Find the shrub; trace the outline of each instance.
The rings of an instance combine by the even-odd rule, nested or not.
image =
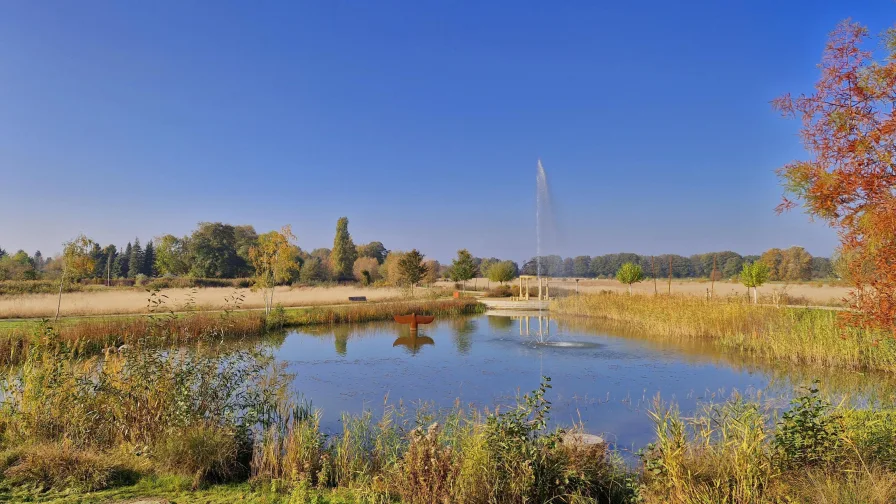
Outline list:
[[[485,297],[510,297],[513,295],[511,287],[504,285],[499,285],[485,292]]]
[[[817,381],[806,392],[791,401],[792,408],[783,414],[775,432],[774,446],[777,451],[777,460],[782,467],[789,468],[810,466],[832,461],[837,454],[842,432],[841,426],[836,415],[831,414],[831,404],[818,396]]]

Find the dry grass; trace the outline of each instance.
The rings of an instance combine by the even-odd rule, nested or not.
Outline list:
[[[848,286],[819,281],[793,283],[771,282],[759,288],[759,293],[764,302],[773,303],[776,298],[781,299],[783,304],[825,306],[845,306],[844,299],[848,297],[850,290]],[[712,289],[714,296],[720,298],[746,298],[746,288],[739,283],[728,281],[716,281],[713,286],[707,279],[672,279],[672,294],[706,298],[708,290]],[[614,279],[590,279],[581,279],[578,283],[579,292],[585,294],[599,293],[606,291],[617,293],[628,293],[628,287]],[[576,291],[575,278],[549,278],[549,284],[552,294],[557,290]],[[481,278],[467,281],[467,290],[483,290],[488,287],[493,288],[500,284]],[[654,283],[651,279],[633,285],[633,292],[637,294],[654,294]],[[660,294],[666,294],[668,289],[668,279],[657,279],[657,289]],[[435,285],[447,288],[453,288],[453,282],[441,281]],[[537,291],[537,286],[534,281],[529,284],[533,292]],[[515,280],[507,285],[518,285]]]
[[[80,316],[147,313],[149,293],[139,290],[110,289],[68,293],[63,295],[61,311],[63,316]],[[347,303],[350,296],[365,296],[372,301],[400,298],[400,289],[346,286],[320,287],[284,287],[275,288],[274,303],[289,307]],[[213,288],[193,289],[166,289],[161,292],[167,296],[165,308],[177,311],[193,309],[218,310],[227,307],[228,303],[225,298],[236,295],[244,297],[239,306],[244,309],[264,308],[261,292],[253,292],[249,289]],[[27,294],[11,296],[0,296],[0,318],[29,318],[52,317],[56,311],[57,296],[53,294]]]
[[[818,366],[866,370],[896,371],[896,341],[881,335],[839,326],[837,312],[823,309],[799,308],[777,308],[773,306],[753,305],[740,300],[708,300],[682,295],[676,296],[606,294],[571,296],[552,303],[552,311],[567,314],[598,317],[639,330],[657,339],[704,341],[757,357]]]

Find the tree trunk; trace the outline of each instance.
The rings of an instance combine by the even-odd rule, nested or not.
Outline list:
[[[758,304],[758,287],[756,286],[753,287],[754,299],[754,304]]]
[[[632,294],[632,284],[629,284],[628,287],[628,292],[631,297]]]
[[[64,266],[62,276],[60,281],[60,285],[58,297],[57,308],[54,319],[54,322],[57,321],[60,313],[61,304],[61,300],[65,278],[67,270],[67,266],[68,265]]]

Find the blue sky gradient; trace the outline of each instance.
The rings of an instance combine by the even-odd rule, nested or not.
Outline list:
[[[877,34],[896,22],[896,1],[789,1],[491,2],[6,2],[0,9],[0,247],[57,253],[62,241],[82,232],[104,244],[190,232],[200,220],[253,224],[261,233],[291,222],[303,248],[330,247],[338,216],[348,216],[356,243],[379,240],[392,249],[414,248],[445,262],[462,246],[477,255],[524,259],[535,254],[535,165],[542,158],[552,187],[559,238],[545,250],[565,255],[623,252],[687,254],[726,249],[753,254],[774,246],[802,245],[816,255],[829,255],[838,241],[832,230],[799,212],[775,216],[781,190],[773,169],[804,154],[796,134],[799,123],[780,118],[767,103],[782,92],[810,92],[827,35],[842,18],[851,17]]]

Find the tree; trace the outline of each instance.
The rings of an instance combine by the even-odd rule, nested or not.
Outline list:
[[[117,278],[124,278],[128,277],[129,269],[129,263],[132,250],[132,245],[129,241],[124,250],[123,253],[119,254],[113,266],[112,275]]]
[[[269,315],[273,307],[273,301],[275,286],[279,283],[288,280],[297,268],[297,263],[294,256],[292,244],[296,239],[291,230],[291,226],[287,225],[279,231],[272,231],[258,237],[256,245],[250,246],[248,253],[249,259],[255,270],[255,280],[254,287],[262,290],[265,307],[265,316]]]
[[[129,265],[128,278],[136,278],[137,275],[142,273],[145,258],[139,239],[135,237],[135,241],[131,249],[129,260]]]
[[[758,288],[768,280],[770,275],[770,269],[766,262],[760,261],[749,263],[744,263],[742,269],[740,279],[742,284],[748,288],[752,288],[754,296],[754,304],[758,302]]]
[[[330,255],[331,272],[336,280],[341,280],[351,278],[353,265],[357,257],[357,251],[348,230],[348,221],[347,217],[341,217],[337,222],[336,233],[333,248]]]
[[[187,274],[190,270],[188,238],[179,238],[170,234],[167,234],[157,238],[157,245],[154,250],[155,260],[155,270],[160,275],[168,275],[182,276]]]
[[[422,280],[427,273],[428,269],[423,260],[424,256],[416,249],[412,249],[411,251],[404,254],[400,257],[397,264],[400,277],[400,284],[408,286],[412,288]]]
[[[326,273],[320,259],[316,257],[310,257],[305,260],[301,267],[299,275],[301,282],[308,284],[319,282],[326,279]]]
[[[587,256],[578,256],[573,259],[573,276],[580,278],[591,277],[591,266],[592,258],[586,255]]]
[[[574,276],[575,263],[573,258],[564,258],[562,261],[562,271],[560,276],[565,277],[570,277]]]
[[[363,256],[356,259],[353,266],[353,273],[355,278],[364,285],[368,285],[374,282],[380,278],[380,272],[379,274],[380,265],[375,257]]]
[[[617,280],[624,284],[628,284],[628,289],[630,296],[632,293],[632,285],[635,283],[641,282],[644,278],[643,270],[641,266],[632,262],[628,262],[623,264],[617,272],[616,275]]]
[[[43,269],[45,263],[41,253],[38,249],[33,256],[33,262],[35,270],[40,273]],[[2,254],[0,254],[0,257],[2,257]]]
[[[784,279],[785,272],[783,251],[778,248],[773,248],[766,251],[761,255],[760,260],[768,266],[769,274],[769,280],[774,281],[779,281]]]
[[[357,246],[357,252],[359,257],[368,257],[376,259],[381,266],[389,252],[380,241],[374,241],[365,245]]]
[[[61,307],[61,300],[64,286],[66,281],[75,281],[91,274],[94,270],[95,265],[93,259],[89,253],[94,242],[82,234],[77,237],[73,240],[63,244],[63,253],[61,257],[62,265],[62,274],[60,278],[60,283],[56,314],[55,313],[54,322],[58,320]]]
[[[439,261],[435,260],[428,260],[423,263],[426,268],[426,272],[422,280],[423,284],[431,285],[438,281],[440,273],[441,267]]]
[[[492,265],[489,270],[488,275],[489,280],[501,283],[504,283],[512,280],[517,276],[516,265],[511,261],[502,261]]]
[[[826,221],[837,230],[841,240],[842,257],[846,259],[854,289],[851,300],[857,311],[841,313],[847,323],[872,328],[884,328],[896,332],[896,246],[896,112],[896,28],[889,29],[885,36],[887,59],[881,62],[872,60],[872,52],[862,48],[869,37],[867,28],[847,20],[840,23],[830,36],[821,63],[821,76],[812,94],[796,97],[786,94],[773,101],[773,106],[786,117],[802,119],[801,137],[809,159],[791,162],[777,170],[787,192],[778,210],[791,210],[799,200],[809,214]]]
[[[834,272],[831,259],[824,257],[813,257],[811,263],[811,277],[814,279],[828,279],[834,277]]]
[[[490,268],[499,262],[496,258],[482,258],[478,265],[478,270],[480,275],[489,279],[490,280],[489,272]]]
[[[144,249],[144,258],[141,270],[141,273],[149,277],[155,276],[155,250],[153,241],[149,239]]]
[[[473,257],[467,249],[462,249],[457,251],[457,257],[452,261],[451,268],[451,279],[455,282],[463,282],[463,287],[465,291],[465,282],[475,277],[477,273],[477,269]]]
[[[234,240],[234,246],[236,254],[239,259],[235,265],[235,270],[232,275],[239,277],[248,276],[252,274],[251,262],[248,254],[251,247],[257,245],[259,237],[256,231],[252,225],[239,225],[233,226]]]
[[[234,226],[227,224],[202,222],[192,234],[188,241],[190,248],[189,253],[191,261],[190,268],[190,275],[199,278],[232,278],[240,272],[245,270],[245,261],[237,252],[237,232]]]
[[[743,263],[743,259],[739,256],[735,257],[731,257],[726,260],[722,266],[722,277],[730,279],[736,277],[742,269]]]
[[[782,252],[782,279],[788,281],[805,281],[811,279],[812,273],[812,256],[804,248],[795,246],[787,249]]]

